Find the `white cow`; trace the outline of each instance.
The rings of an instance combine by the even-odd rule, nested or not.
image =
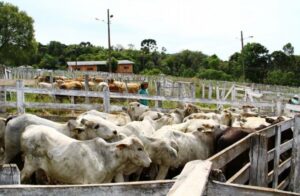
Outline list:
[[[155,119],[157,119],[164,115],[164,113],[157,111],[148,110],[144,112],[139,116],[138,120],[141,121],[147,116],[148,117],[149,117],[154,120]]]
[[[271,123],[268,123],[266,120],[266,118],[256,117],[248,117],[246,118],[242,118],[240,124],[241,127],[244,128],[257,129],[266,127],[271,125]]]
[[[6,119],[0,117],[0,164],[2,163],[4,156],[4,137],[5,127],[5,123]]]
[[[116,125],[121,126],[125,125],[129,122],[131,122],[130,116],[127,113],[123,112],[117,114],[113,114],[102,112],[100,112],[96,110],[92,110],[85,112],[77,117],[80,118],[86,114],[88,114],[98,116],[111,122],[115,124]]]
[[[109,139],[115,136],[118,133],[109,130],[103,129],[96,123],[87,124],[86,126],[79,125],[75,120],[70,120],[66,123],[63,124],[55,122],[30,114],[23,114],[21,115],[9,120],[5,129],[5,156],[4,163],[9,163],[20,151],[20,139],[21,135],[24,131],[26,126],[34,124],[45,125],[53,128],[65,135],[76,138],[79,137],[76,135],[86,129],[89,130],[95,130],[93,131],[98,137],[102,137],[105,139]]]
[[[163,139],[167,143],[173,142],[177,146],[178,152],[177,150],[178,155],[176,161],[171,162],[167,162],[159,164],[159,171],[157,177],[156,175],[156,180],[161,180],[165,178],[170,167],[175,168],[182,166],[188,162],[192,160],[201,159],[205,159],[212,155],[214,151],[215,137],[215,133],[213,130],[202,127],[203,128],[199,128],[193,132],[185,133],[179,131],[168,129],[163,129],[159,130],[154,133],[153,137]]]
[[[100,127],[114,131],[114,130],[118,132],[118,137],[114,138],[113,141],[119,140],[131,136],[135,136],[139,138],[143,143],[151,159],[155,163],[165,162],[170,161],[172,162],[176,159],[177,155],[176,147],[174,147],[174,143],[167,143],[158,138],[153,138],[151,137],[155,130],[161,127],[166,124],[168,124],[171,119],[164,115],[159,118],[160,119],[153,120],[147,115],[143,121],[134,121],[130,122],[124,126],[118,126],[100,117],[88,114],[84,114],[81,118],[76,119],[80,122],[87,126],[87,124],[97,122]],[[140,172],[142,168],[134,164],[128,164],[127,167],[116,176],[115,181],[120,182],[124,182],[123,175],[129,175],[136,172]],[[93,133],[94,130],[87,130],[80,133],[79,136],[80,139],[92,139],[96,134]]]
[[[147,167],[150,165],[151,161],[148,155],[145,151],[142,143],[137,137],[129,137],[115,143],[108,143],[99,137],[92,140],[80,141],[70,138],[53,129],[53,128],[41,125],[31,125],[27,127],[22,135],[21,144],[25,157],[25,162],[24,167],[21,173],[21,180],[24,181],[34,172],[38,169],[44,170],[50,179],[69,184],[81,184],[100,183],[111,182],[113,178],[119,171],[124,169],[124,165],[128,162],[132,162],[137,165],[143,167]]]
[[[185,122],[192,119],[210,119],[214,120],[218,123],[220,124],[229,126],[231,123],[232,117],[231,112],[225,110],[220,113],[222,114],[213,113],[215,112],[203,113],[204,112],[198,113],[194,113],[184,118],[183,122]]]
[[[124,106],[124,110],[128,113],[131,118],[131,120],[138,120],[141,115],[145,112],[149,110],[149,107],[139,103],[140,102],[130,102],[128,107],[126,109]]]

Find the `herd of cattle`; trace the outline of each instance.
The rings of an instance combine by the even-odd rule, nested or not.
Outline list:
[[[50,76],[38,76],[34,78],[37,80],[37,85],[41,88],[45,88],[49,89],[54,88],[69,90],[84,90],[85,88],[85,78],[83,77],[72,79],[62,76],[54,76],[52,80],[54,81],[50,82]],[[121,93],[125,92],[132,93],[137,93],[140,87],[140,83],[131,82],[125,83],[126,82],[117,81],[113,79],[106,79],[98,77],[89,77],[88,80],[88,89],[91,90],[101,90],[101,86],[103,85],[103,81],[107,83],[111,92],[117,92]]]
[[[43,169],[47,183],[83,184],[113,182],[121,182],[130,180],[149,179],[166,179],[170,170],[183,167],[187,162],[198,159],[204,160],[237,141],[248,134],[277,122],[288,119],[284,117],[260,117],[252,106],[245,106],[241,109],[235,108],[225,109],[217,113],[213,112],[205,112],[193,104],[185,104],[183,108],[178,108],[166,113],[155,111],[136,102],[131,102],[123,111],[117,114],[111,114],[93,110],[82,113],[75,119],[62,124],[45,119],[32,114],[27,114],[1,119],[0,136],[2,163],[17,163],[21,171],[21,183],[32,183],[32,174]],[[35,175],[37,179],[40,175]]]

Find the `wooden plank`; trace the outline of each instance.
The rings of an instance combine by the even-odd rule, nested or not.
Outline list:
[[[278,168],[280,156],[280,151],[281,135],[281,126],[276,126],[275,131],[275,144],[274,155],[273,174],[273,178],[272,187],[275,188],[277,187],[278,183]]]
[[[250,167],[250,163],[247,163],[246,165],[230,178],[225,182],[228,183],[232,183],[241,184],[245,184],[249,179],[249,173]]]
[[[114,196],[118,195],[133,196],[153,196],[166,195],[169,190],[174,183],[174,180],[166,180],[162,181],[149,181],[137,182],[115,183],[92,184],[78,185],[6,185],[0,186],[0,195],[17,196],[29,196],[33,195],[38,196],[74,196]]]
[[[289,196],[300,195],[296,193],[279,190],[274,189],[270,188],[253,186],[244,185],[232,184],[228,184],[215,181],[208,183],[206,196],[211,196],[254,196],[252,195],[259,196],[283,196],[281,195]]]
[[[17,103],[15,102],[4,102],[0,101],[0,107],[11,107],[16,108],[17,107]]]
[[[103,94],[104,92],[103,103],[104,111],[108,113],[110,113],[110,95],[109,90],[108,88],[104,88]]]
[[[241,106],[247,104],[247,102],[241,101],[230,101],[220,100],[210,99],[212,100],[207,99],[203,99],[183,98],[174,97],[154,96],[148,96],[135,94],[115,93],[110,93],[110,97],[112,98],[133,99],[144,99],[156,101],[172,101],[181,102],[200,103],[198,102],[209,104],[231,105],[236,106]],[[77,96],[99,97],[103,97],[103,93],[101,92],[90,91],[74,90],[65,90],[55,89],[51,90],[47,89],[37,89],[25,87],[23,89],[24,93],[44,94],[51,95],[56,95]],[[256,107],[271,107],[274,105],[273,104],[262,102],[257,102],[254,104],[252,104]],[[5,86],[7,87],[1,88],[7,91],[16,92],[16,88],[14,87],[9,87]]]
[[[16,184],[20,184],[20,172],[17,166],[18,165],[12,164],[3,164],[5,165],[0,165],[0,185]]]
[[[178,178],[175,183],[170,190],[167,195],[170,196],[180,196],[184,195],[195,196],[203,195],[203,194],[206,189],[206,187],[211,169],[212,163],[209,161],[195,160],[197,161],[192,161],[187,163],[182,171],[178,177]]]
[[[281,126],[281,132],[283,132],[290,128],[294,127],[294,119],[289,119],[291,120],[284,121],[274,125],[272,125],[257,132],[257,133],[261,133],[265,134],[268,138],[274,136],[275,134],[275,127],[277,126]]]
[[[280,184],[275,188],[281,190],[285,190],[286,188],[289,184],[289,177],[287,177],[287,178],[280,182]]]
[[[232,160],[248,149],[249,149],[250,145],[250,139],[251,135],[249,135],[234,144],[224,149],[218,153],[209,158],[208,160],[212,162],[213,165],[212,166],[213,169],[218,169],[223,167]]]
[[[84,81],[85,91],[88,92],[89,90],[89,78],[88,74],[85,74],[84,77]],[[85,100],[85,104],[88,104],[89,102],[89,97],[88,97],[86,92]]]
[[[208,92],[208,99],[212,99],[212,84],[210,82]]]
[[[300,112],[300,105],[286,104],[285,107],[286,110],[291,110],[295,111]]]
[[[296,114],[295,119],[295,124],[293,132],[293,144],[291,160],[291,165],[290,180],[289,189],[295,192],[300,193],[300,149],[299,151],[300,143],[300,138],[299,134],[300,124],[300,116]]]
[[[202,99],[206,98],[205,97],[205,85],[206,84],[202,83]]]
[[[191,83],[190,86],[191,94],[193,99],[196,98],[196,90],[195,83]]]
[[[288,158],[288,159],[281,163],[278,167],[278,171],[277,175],[279,175],[284,171],[291,166],[291,158]],[[269,172],[268,175],[268,183],[272,182],[274,175],[274,170],[273,170]]]
[[[267,137],[264,135],[256,133],[254,133],[251,137],[250,159],[250,171],[249,184],[251,185],[267,187],[267,180],[268,166],[266,161],[267,159]]]
[[[281,154],[292,148],[293,139],[292,141],[292,139],[287,141],[286,142],[280,145],[280,150]],[[274,159],[274,153],[275,149],[274,148],[269,151],[268,152],[268,162]]]
[[[90,110],[94,109],[99,110],[103,110],[103,106],[99,105],[81,104],[72,104],[54,103],[24,103],[25,107],[30,108],[35,108],[44,109],[42,108],[49,109],[57,109],[74,110]]]
[[[25,102],[24,91],[23,92],[24,85],[23,80],[18,80],[16,84],[17,92],[17,108],[18,114],[22,114],[25,113],[24,102]]]

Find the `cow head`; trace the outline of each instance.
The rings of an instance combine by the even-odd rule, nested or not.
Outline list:
[[[85,126],[85,130],[78,133],[78,139],[83,140],[92,139],[96,137],[99,137],[105,139],[112,139],[112,138],[117,136],[118,134],[117,130],[115,128],[105,124],[102,124],[96,121],[95,120],[82,118],[80,122],[81,122],[81,124]]]
[[[139,117],[145,112],[149,110],[149,107],[143,105],[138,102],[133,102],[129,103],[129,105],[127,109],[127,112],[131,118],[131,120],[138,120]]]
[[[119,142],[118,143],[116,146],[118,155],[121,156],[125,157],[130,161],[138,166],[144,167],[148,167],[150,166],[151,160],[148,153],[145,150],[143,143],[136,137],[132,136],[124,139]]]
[[[146,148],[146,149],[149,154],[152,161],[157,164],[162,165],[160,164],[167,165],[171,165],[171,163],[175,162],[178,156],[178,147],[177,143],[173,140],[167,142],[163,140],[158,138],[146,137],[149,143],[147,143]]]

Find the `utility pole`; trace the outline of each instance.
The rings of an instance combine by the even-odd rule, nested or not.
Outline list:
[[[249,38],[253,38],[253,36],[251,36],[244,38],[243,35],[243,31],[241,31],[241,39],[240,37],[241,45],[241,55],[242,61],[243,75],[243,81],[245,81],[245,68],[244,57],[242,51],[243,53],[244,44],[244,40]]]
[[[244,47],[244,44],[243,31],[241,31],[241,49],[245,48]]]
[[[243,71],[242,69],[243,73],[243,80],[245,83],[245,67],[243,54],[242,51],[243,53],[244,44],[243,31],[241,31],[241,53],[242,61],[242,65]]]
[[[114,16],[109,14],[109,9],[107,9],[107,18],[108,34],[108,62],[109,70],[110,74],[112,72],[111,61],[111,48],[110,33],[110,18],[111,18]]]

